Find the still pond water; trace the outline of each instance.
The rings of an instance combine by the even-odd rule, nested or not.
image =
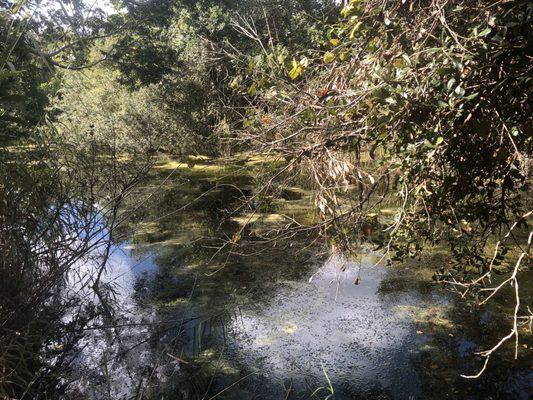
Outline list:
[[[458,374],[476,372],[482,362],[472,354],[495,340],[497,334],[507,329],[492,310],[470,311],[461,306],[455,297],[431,284],[431,271],[442,255],[436,253],[417,263],[392,267],[377,263],[381,255],[364,246],[356,259],[330,255],[311,237],[296,236],[291,243],[265,243],[229,254],[217,249],[223,239],[229,239],[238,231],[243,238],[256,238],[282,220],[281,211],[305,218],[310,211],[310,199],[304,192],[278,198],[276,207],[251,214],[228,214],[231,206],[251,184],[244,173],[238,182],[226,182],[224,174],[205,173],[205,168],[196,176],[177,174],[141,188],[136,199],[147,199],[131,213],[129,226],[123,232],[124,241],[116,244],[104,279],[114,286],[117,312],[112,333],[97,331],[88,335],[71,377],[72,388],[96,399],[431,399],[528,399],[533,386],[533,373],[529,365],[497,358],[481,380],[465,381]],[[162,167],[159,172],[162,177],[168,172]],[[190,203],[182,212],[175,211]],[[243,220],[249,224],[241,230]]]

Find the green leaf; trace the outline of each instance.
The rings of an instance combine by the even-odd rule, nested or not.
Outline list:
[[[446,86],[448,90],[451,90],[456,81],[456,79],[452,77],[453,78],[449,79]]]
[[[435,147],[436,146],[429,141],[430,140],[425,139],[424,142],[424,146],[430,149],[434,149]]]
[[[439,136],[436,141],[435,145],[437,146],[441,144],[444,140],[444,138],[440,136]]]
[[[491,33],[491,28],[487,28],[485,29],[478,34],[479,37],[483,37],[486,36]]]
[[[476,92],[474,93],[473,93],[466,97],[467,100],[472,100],[478,96],[480,94]]]

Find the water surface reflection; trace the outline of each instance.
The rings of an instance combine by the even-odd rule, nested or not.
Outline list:
[[[94,374],[77,379],[94,392],[94,398],[193,399],[325,399],[332,390],[336,399],[528,399],[533,375],[527,366],[497,360],[481,380],[465,382],[458,374],[477,368],[479,362],[472,357],[472,352],[493,339],[499,332],[485,328],[493,318],[476,312],[463,311],[454,298],[431,284],[431,271],[438,260],[409,267],[374,266],[378,256],[363,249],[356,262],[348,261],[342,273],[338,256],[325,259],[311,237],[296,237],[292,246],[272,244],[248,247],[236,254],[216,251],[217,235],[227,240],[240,231],[243,242],[254,243],[264,230],[284,219],[273,211],[261,211],[259,220],[241,231],[243,216],[230,215],[231,205],[243,195],[233,184],[250,183],[228,181],[220,187],[203,171],[201,176],[167,181],[166,186],[142,208],[136,210],[131,222],[130,242],[116,247],[106,280],[119,282],[119,321],[125,326],[116,328],[117,335],[104,332],[90,336],[83,357],[99,367]],[[306,194],[281,201],[275,208],[306,217],[311,199]],[[179,213],[174,212],[206,189],[211,194]],[[493,335],[486,341],[485,332]]]

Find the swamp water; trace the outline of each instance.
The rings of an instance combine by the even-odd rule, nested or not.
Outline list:
[[[206,162],[204,168],[195,166],[188,172],[177,165],[164,165],[155,171],[160,175],[154,183],[141,189],[136,199],[146,199],[130,215],[130,223],[124,234],[127,240],[115,247],[105,279],[115,284],[118,315],[114,332],[89,334],[72,378],[74,388],[97,399],[334,399],[528,399],[533,386],[533,373],[529,365],[495,357],[483,378],[473,381],[461,379],[459,373],[473,373],[482,365],[472,352],[491,344],[506,327],[489,312],[469,312],[450,294],[431,284],[431,268],[443,255],[432,254],[424,262],[396,267],[375,265],[380,256],[363,247],[358,260],[347,260],[321,253],[322,247],[309,236],[295,236],[292,243],[263,243],[257,238],[283,221],[283,213],[302,219],[309,218],[310,197],[300,193],[275,200],[271,210],[228,216],[228,212],[250,184],[249,175],[222,170]],[[231,255],[219,249],[223,240],[231,240],[237,231],[242,238],[260,243]],[[240,229],[244,220],[249,223],[246,229]]]

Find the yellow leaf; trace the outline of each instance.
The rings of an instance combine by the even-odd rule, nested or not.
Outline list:
[[[293,66],[289,73],[290,78],[293,80],[297,79],[302,74],[303,70],[302,66],[298,63],[297,64]]]
[[[303,71],[303,67],[302,64],[297,61],[293,58],[291,62],[292,69],[289,71],[289,75],[292,80],[294,80],[300,76],[301,76]]]
[[[335,56],[334,54],[330,52],[326,52],[324,55],[323,60],[325,63],[330,63],[335,60]]]
[[[339,59],[340,61],[344,61],[346,58],[348,53],[347,51],[343,51],[343,52],[339,54]]]
[[[358,22],[357,22],[351,30],[350,33],[349,37],[351,40],[354,39],[356,33],[359,29],[362,24],[362,22],[360,21]]]

